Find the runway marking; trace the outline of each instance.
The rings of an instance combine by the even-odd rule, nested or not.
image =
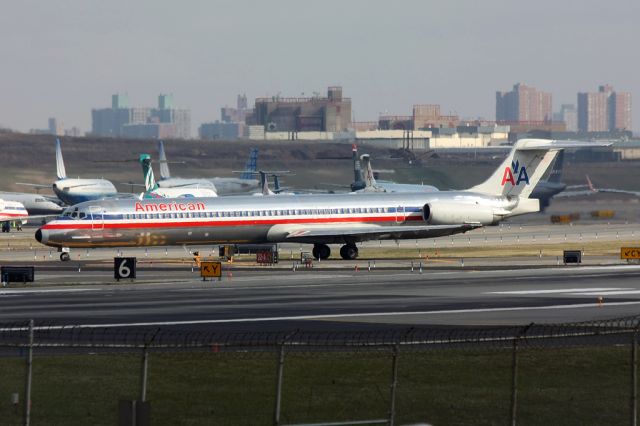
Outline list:
[[[640,294],[640,290],[628,290],[620,289],[622,290],[614,291],[594,292],[592,292],[574,293],[578,295],[594,296],[598,296],[621,295],[633,295]]]
[[[12,296],[26,294],[53,293],[63,293],[80,292],[99,291],[102,289],[96,288],[61,288],[57,289],[16,289],[0,290],[0,296]]]
[[[582,294],[581,292],[596,292],[617,291],[621,291],[636,290],[632,288],[619,288],[611,287],[609,288],[572,288],[558,289],[536,290],[525,290],[503,291],[485,292],[484,294],[516,295],[541,294],[573,293]],[[590,293],[586,293],[587,295]]]
[[[628,302],[612,302],[601,305],[595,302],[591,303],[556,305],[524,307],[509,307],[443,310],[396,312],[373,312],[341,314],[308,315],[267,317],[195,320],[142,322],[95,324],[84,324],[55,326],[33,327],[37,330],[50,330],[76,328],[113,328],[159,326],[194,325],[236,323],[265,322],[301,320],[326,320],[347,318],[425,315],[464,314],[499,312],[530,311],[541,310],[572,309],[593,308],[604,309],[617,306],[629,306],[640,305],[640,301],[630,301]],[[12,328],[0,328],[0,332],[5,331],[14,331],[25,327],[14,327]]]

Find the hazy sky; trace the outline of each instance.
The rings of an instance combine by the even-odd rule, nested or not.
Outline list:
[[[22,130],[47,127],[47,117],[55,116],[69,126],[91,130],[91,107],[109,107],[111,93],[127,92],[132,106],[155,106],[159,92],[173,93],[176,106],[191,108],[193,127],[218,118],[221,105],[234,105],[237,93],[246,93],[251,105],[256,97],[268,95],[298,96],[325,93],[328,85],[342,85],[344,95],[351,97],[356,121],[376,120],[380,112],[409,116],[413,103],[441,103],[443,112],[468,117],[495,118],[495,91],[510,89],[515,82],[524,82],[553,94],[554,111],[563,103],[576,103],[577,91],[595,91],[600,84],[609,83],[619,90],[631,92],[634,104],[633,129],[640,129],[640,1],[485,0],[453,1],[302,1],[215,1],[137,1],[105,0],[5,1],[0,10],[0,125]]]

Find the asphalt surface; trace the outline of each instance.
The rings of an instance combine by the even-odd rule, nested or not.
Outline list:
[[[332,260],[315,264],[313,269],[293,268],[301,252],[311,247],[297,244],[281,245],[279,266],[260,267],[244,262],[224,265],[221,282],[201,281],[190,252],[198,249],[203,257],[216,257],[217,247],[79,250],[73,251],[71,262],[59,262],[57,252],[32,241],[32,231],[0,235],[0,265],[35,265],[37,282],[25,286],[12,283],[0,290],[0,323],[36,319],[41,324],[107,324],[119,327],[160,326],[184,329],[211,328],[222,331],[323,330],[374,329],[420,325],[510,325],[576,322],[640,314],[640,266],[624,264],[618,255],[586,252],[582,266],[563,266],[557,255],[540,251],[539,256],[455,257],[456,248],[493,248],[547,244],[557,252],[559,247],[577,249],[587,242],[593,249],[601,242],[612,246],[638,242],[638,224],[624,220],[613,222],[598,221],[555,227],[537,220],[532,223],[510,223],[497,227],[488,227],[465,234],[440,239],[369,242],[362,246],[392,252],[395,246],[405,250],[402,259],[361,259],[357,261]],[[138,276],[135,282],[116,282],[113,277],[113,257],[119,255],[138,257]],[[449,249],[444,255],[434,256],[437,248]]]
[[[316,329],[340,329],[379,326],[434,325],[504,325],[536,323],[559,323],[628,316],[640,313],[640,265],[544,267],[483,270],[446,268],[418,271],[388,267],[374,270],[298,270],[237,268],[224,271],[222,281],[203,281],[187,267],[167,266],[141,272],[145,283],[114,283],[112,272],[103,267],[95,267],[88,272],[72,270],[66,265],[41,272],[41,279],[59,278],[66,280],[79,274],[96,282],[92,285],[7,287],[0,291],[0,323],[33,318],[40,323],[107,324],[118,326],[209,327],[231,331],[265,331],[285,328]]]

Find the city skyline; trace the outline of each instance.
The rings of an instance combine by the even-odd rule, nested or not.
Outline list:
[[[273,96],[310,96],[315,92],[323,93],[327,86],[340,85],[352,102],[354,121],[376,120],[379,114],[403,114],[414,104],[440,104],[443,114],[495,120],[495,92],[520,82],[553,94],[553,111],[557,112],[562,104],[577,104],[577,94],[607,84],[638,97],[640,84],[633,75],[638,63],[631,53],[640,34],[632,19],[640,13],[640,4],[630,1],[612,1],[605,7],[591,0],[574,5],[546,1],[525,5],[503,1],[440,3],[407,2],[399,8],[383,8],[381,2],[324,2],[320,5],[284,1],[272,4],[246,2],[196,2],[185,6],[163,1],[128,3],[119,0],[106,4],[67,1],[34,5],[18,3],[7,5],[0,18],[1,56],[7,59],[1,79],[0,125],[22,131],[45,127],[50,116],[87,131],[91,128],[91,108],[107,107],[110,95],[127,92],[136,105],[153,105],[158,93],[173,93],[178,107],[191,109],[192,135],[199,124],[217,119],[222,105],[233,105],[238,93],[246,93],[249,99]],[[640,108],[633,108],[632,126],[636,134],[640,123]]]

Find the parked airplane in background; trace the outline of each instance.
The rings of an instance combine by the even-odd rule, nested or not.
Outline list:
[[[368,240],[432,238],[465,232],[484,225],[493,225],[509,217],[539,211],[539,200],[529,198],[533,189],[561,149],[603,145],[588,143],[534,139],[524,139],[517,142],[506,159],[485,182],[465,191],[443,191],[428,193],[391,193],[286,195],[270,197],[231,197],[203,198],[190,201],[179,199],[149,200],[108,200],[84,203],[67,208],[62,216],[41,227],[35,234],[37,241],[64,251],[71,247],[101,247],[239,243],[265,243],[296,242],[313,244],[313,255],[322,259],[328,258],[331,252],[328,244],[342,244],[340,254],[343,259],[355,259],[358,255],[357,242]]]
[[[159,141],[158,147],[159,151],[160,169],[160,175],[161,179],[158,182],[159,187],[163,188],[193,186],[204,188],[208,185],[211,185],[218,195],[228,195],[244,193],[250,193],[261,189],[259,181],[255,178],[258,152],[258,149],[253,149],[243,171],[239,178],[216,177],[203,179],[181,178],[175,178],[171,177],[164,147],[163,141]]]
[[[536,198],[540,200],[541,211],[544,211],[550,204],[552,198],[566,189],[567,185],[561,182],[564,156],[564,152],[562,150],[557,156],[549,176],[546,180],[542,180],[537,184],[532,193],[531,197]]]
[[[29,214],[23,204],[19,203],[21,202],[0,199],[0,225],[3,233],[10,231],[10,222],[20,222],[20,224],[26,223],[26,221],[29,216]]]
[[[351,184],[352,189],[357,188],[356,192],[432,192],[440,190],[433,186],[428,185],[410,184],[401,184],[390,182],[376,181],[370,162],[369,154],[365,154],[360,157],[360,161],[357,160],[357,148],[353,144],[354,160],[354,172],[355,182]],[[548,179],[542,180],[537,184],[532,193],[531,198],[535,198],[540,199],[541,211],[544,211],[550,204],[551,198],[567,189],[567,185],[561,182],[564,155],[564,151],[560,151],[556,158]],[[582,188],[585,186],[571,186],[570,189],[575,189]],[[573,196],[574,192],[565,194],[567,196]]]
[[[364,187],[356,192],[435,192],[440,191],[436,187],[429,185],[405,184],[401,184],[385,181],[378,181],[375,179],[373,170],[371,166],[370,157],[368,154],[363,154],[360,158],[361,170],[361,175],[364,171]]]
[[[103,179],[81,179],[67,178],[66,172],[61,150],[60,140],[56,138],[56,159],[57,179],[52,185],[53,191],[62,202],[68,205],[72,205],[86,201],[102,199],[106,197],[113,197],[118,194],[116,188],[110,181]],[[48,185],[31,184],[27,183],[25,185],[50,188]]]
[[[141,154],[139,160],[142,167],[145,185],[145,192],[141,194],[141,198],[158,198],[213,197],[218,197],[215,189],[211,183],[203,188],[197,185],[178,186],[165,188],[159,187],[155,179],[151,163],[151,158],[149,154]]]
[[[431,192],[438,191],[438,188],[430,185],[404,184],[387,181],[376,180],[374,176],[374,172],[371,166],[369,154],[363,154],[358,160],[358,154],[357,147],[354,143],[352,146],[352,153],[354,176],[354,182],[350,185],[352,191],[357,192],[361,191],[368,192]]]
[[[50,199],[42,195],[30,193],[8,192],[0,192],[0,198],[6,201],[13,201],[21,203],[27,210],[30,215],[55,215],[62,212],[63,208],[59,205],[55,203]]]

